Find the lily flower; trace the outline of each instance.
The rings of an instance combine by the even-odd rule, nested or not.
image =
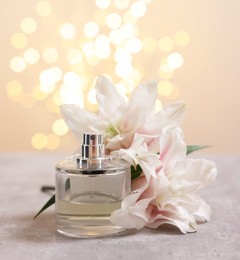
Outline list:
[[[145,226],[152,228],[156,228],[163,224],[170,224],[176,226],[184,233],[197,231],[197,221],[208,221],[210,217],[210,208],[195,192],[210,183],[215,179],[217,171],[214,163],[210,161],[198,159],[189,159],[186,155],[186,145],[183,140],[181,129],[175,124],[169,124],[163,128],[159,136],[159,150],[158,161],[152,153],[147,153],[147,149],[141,149],[144,147],[144,136],[137,135],[129,149],[122,149],[118,152],[123,158],[129,161],[133,160],[139,164],[143,171],[142,175],[132,182],[132,193],[123,200],[121,208],[113,212],[111,216],[111,221],[116,225],[127,228],[135,228],[139,229]],[[135,145],[136,141],[139,147],[140,140],[142,142],[141,146],[142,148],[137,150],[134,155]]]
[[[103,76],[99,76],[95,84],[96,92],[96,97],[99,107],[99,111],[95,113],[86,110],[75,104],[66,104],[62,105],[61,110],[64,119],[69,128],[73,131],[78,138],[81,139],[84,132],[103,132],[105,135],[105,146],[108,153],[124,148],[125,149],[130,147],[135,133],[139,133],[153,136],[158,134],[163,127],[173,121],[178,122],[179,123],[185,113],[185,103],[181,102],[175,102],[166,106],[160,111],[158,113],[154,113],[155,104],[157,97],[157,89],[156,82],[151,82],[144,84],[140,84],[132,93],[128,101],[116,91],[116,89],[111,81],[107,78]],[[152,143],[150,139],[148,143]]]

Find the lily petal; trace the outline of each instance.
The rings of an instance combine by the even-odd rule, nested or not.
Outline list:
[[[149,82],[151,83],[142,84],[137,87],[132,93],[130,98],[129,103],[124,116],[121,123],[120,128],[121,132],[131,132],[139,128],[145,121],[148,116],[153,113],[154,108],[155,106],[155,102],[157,97],[157,93],[156,82]]]
[[[139,164],[143,167],[153,167],[150,171],[155,172],[155,166],[159,160],[159,156],[156,154],[149,152],[146,142],[146,139],[144,135],[141,135],[136,133],[134,136],[133,140],[130,147],[127,149],[121,149],[117,152],[118,156],[127,161],[131,164],[135,166]],[[149,169],[147,169],[147,172],[149,172]],[[146,162],[146,166],[145,165]]]
[[[184,190],[185,193],[189,193],[194,192],[204,187],[216,179],[217,171],[215,164],[211,161],[210,161],[203,159],[187,159],[185,160],[179,160],[175,165],[175,166],[170,173],[169,172],[168,178],[174,178],[178,180],[178,188]]]
[[[164,127],[171,123],[174,123],[174,121],[170,119],[165,117],[157,116],[156,115],[151,118],[149,115],[149,117],[145,123],[136,131],[139,133],[149,135],[159,135],[163,128]]]
[[[123,97],[117,92],[115,87],[111,81],[106,77],[102,76],[97,77],[96,86],[96,97],[98,102],[99,108],[99,112],[102,117],[111,121],[113,120],[113,116],[115,118],[120,118],[122,115],[124,108],[126,105],[126,103]]]
[[[188,209],[188,210],[195,218],[197,222],[201,222],[202,223],[210,220],[211,210],[210,206],[200,198],[197,194],[191,193],[190,194],[186,193],[181,203],[182,206]]]
[[[163,109],[158,112],[156,116],[162,118],[167,118],[172,120],[180,124],[185,116],[186,112],[186,104],[185,102],[177,101],[178,102],[173,102],[169,104],[164,106]]]
[[[143,228],[146,224],[146,223],[143,218],[139,217],[134,214],[131,213],[126,210],[117,210],[113,212],[110,217],[110,220],[114,225],[129,229],[139,229]]]
[[[74,104],[65,104],[61,106],[61,112],[64,119],[68,127],[74,132],[77,137],[81,140],[82,136],[83,133],[90,132],[101,132],[105,130],[107,122],[98,120],[98,116],[96,114],[83,109],[78,105]]]
[[[198,203],[195,204],[199,206],[198,207],[193,214],[198,223],[201,222],[203,222],[202,223],[210,220],[211,213],[211,209],[209,205],[198,196],[199,195],[194,194],[195,200],[198,200]]]
[[[195,220],[193,216],[190,215],[187,210],[183,207],[176,207],[172,210],[160,210],[156,217],[149,221],[147,225],[148,227],[152,228],[156,228],[160,226],[160,225],[167,224],[173,225],[179,228],[181,232],[185,234],[188,232],[195,232],[197,229],[197,225]]]
[[[147,187],[147,183],[145,178],[142,178],[141,187],[138,189],[134,191],[122,201],[122,205],[120,209],[116,210],[111,214],[110,219],[111,222],[116,225],[125,228],[134,228],[139,229],[145,226],[146,225],[146,221],[145,210],[144,205],[140,205],[136,206],[136,203],[139,198],[146,188]]]
[[[186,145],[184,141],[183,142],[183,137],[182,130],[175,124],[169,124],[168,126],[164,127],[160,135],[160,160],[164,163],[165,167],[166,174],[172,169],[177,161],[186,157]]]

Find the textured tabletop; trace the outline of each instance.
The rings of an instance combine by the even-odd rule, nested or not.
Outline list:
[[[212,220],[205,224],[199,225],[198,232],[184,235],[172,227],[161,227],[156,230],[144,229],[137,232],[133,232],[126,236],[92,239],[75,239],[63,237],[55,232],[54,206],[50,208],[35,220],[31,219],[34,215],[50,196],[40,191],[41,185],[54,184],[54,165],[62,156],[46,154],[10,154],[0,154],[0,250],[0,259],[22,259],[26,260],[31,259],[70,259],[103,260],[126,259],[185,259],[240,259],[240,156],[208,156],[200,155],[215,161],[218,168],[218,177],[214,183],[201,192],[201,196],[212,208]]]

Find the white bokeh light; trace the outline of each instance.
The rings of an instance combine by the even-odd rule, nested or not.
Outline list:
[[[63,39],[69,40],[73,38],[74,38],[75,34],[76,34],[76,30],[75,26],[70,23],[67,23],[63,25],[62,26],[60,29],[60,35],[61,35]]]
[[[121,24],[122,23],[122,19],[120,15],[116,13],[111,13],[107,16],[106,21],[107,26],[111,29],[115,29],[118,28]]]
[[[167,58],[167,63],[170,68],[176,69],[180,68],[183,64],[184,60],[182,55],[178,53],[171,53]]]
[[[145,4],[144,2],[139,0],[140,1],[137,1],[133,2],[130,8],[130,11],[132,15],[133,16],[137,18],[144,16],[144,13],[145,15],[147,9]]]
[[[87,37],[92,38],[94,38],[99,32],[99,25],[95,22],[92,21],[87,23],[84,26],[84,33]]]
[[[25,62],[24,58],[23,58],[19,56],[17,57],[15,57],[11,59],[10,64],[10,69],[11,67],[12,71],[17,72],[21,72],[25,70],[26,66],[26,62]]]
[[[97,7],[101,9],[105,9],[109,8],[111,4],[111,0],[95,0],[95,3]]]

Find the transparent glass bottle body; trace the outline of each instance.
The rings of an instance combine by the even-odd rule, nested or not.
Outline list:
[[[87,170],[76,162],[65,160],[56,165],[56,221],[57,231],[63,235],[75,237],[96,237],[114,234],[124,231],[124,229],[113,224],[110,220],[110,216],[113,211],[120,208],[122,200],[131,192],[131,179],[130,166],[123,161],[116,159],[112,159],[99,166],[99,164],[95,164],[88,166]]]

